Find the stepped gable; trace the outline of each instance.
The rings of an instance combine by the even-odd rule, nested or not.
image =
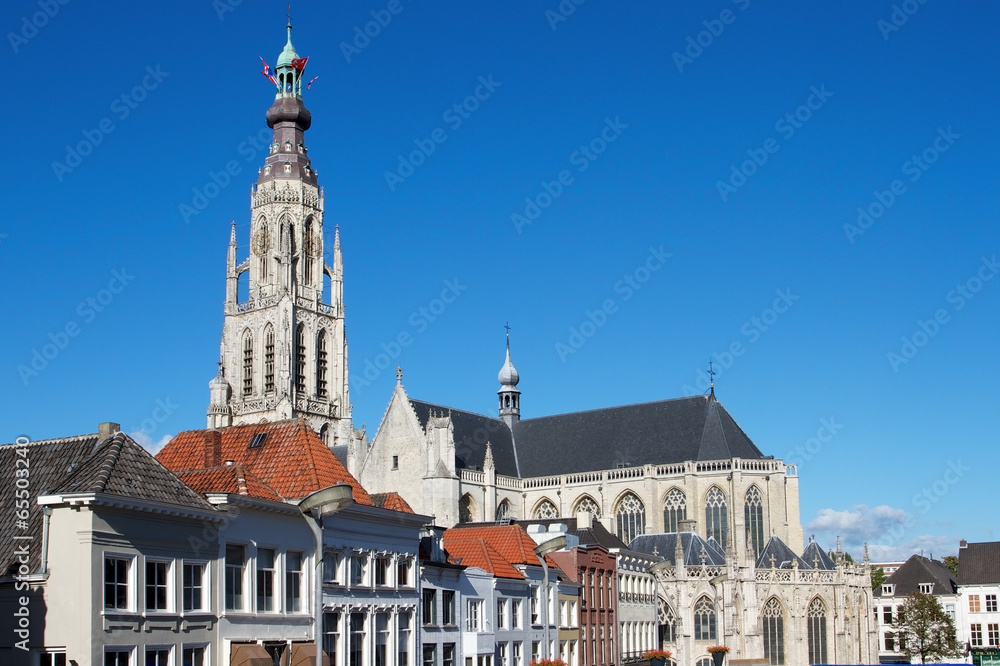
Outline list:
[[[534,477],[629,467],[736,458],[760,459],[765,457],[714,396],[710,394],[522,420],[514,424],[514,436],[522,477]]]
[[[630,550],[651,554],[655,554],[664,560],[676,565],[674,557],[678,537],[681,541],[685,566],[700,566],[702,562],[701,557],[704,550],[706,566],[724,566],[726,562],[725,553],[713,536],[706,540],[694,532],[680,532],[676,533],[646,534],[637,536],[628,546]]]
[[[408,513],[414,513],[409,504],[396,492],[388,492],[386,493],[376,493],[370,495],[373,505],[379,508]]]
[[[206,500],[182,483],[150,454],[126,434],[118,432],[103,438],[98,434],[34,441],[24,445],[12,444],[0,445],[0,465],[12,471],[19,468],[17,460],[27,460],[30,472],[30,491],[33,496],[60,494],[88,494],[121,496],[135,500],[204,511],[216,510]],[[31,536],[35,543],[40,543],[42,531],[42,510],[38,503],[30,502],[28,509],[27,527],[21,527],[16,520],[0,520],[0,577],[19,564],[14,552],[20,542],[14,536]],[[3,506],[15,507],[16,483],[0,484],[0,498]],[[30,548],[29,570],[36,573],[40,565],[41,548]]]
[[[778,537],[772,535],[768,540],[758,557],[755,566],[758,569],[770,569],[773,555],[774,568],[785,569],[789,569],[793,568],[793,562],[797,564],[799,569],[812,569],[812,565],[799,556]]]
[[[165,466],[176,473],[207,469],[223,466],[228,461],[244,467],[285,500],[298,500],[315,491],[344,482],[352,487],[354,501],[359,504],[372,505],[372,500],[362,486],[324,444],[304,419],[294,419],[277,422],[232,426],[225,428],[179,432],[157,455],[157,459]]]
[[[958,585],[979,585],[1000,583],[1000,542],[982,542],[978,543],[969,543],[959,548],[959,568]]]
[[[941,562],[914,554],[883,582],[894,585],[894,597],[901,597],[920,590],[920,585],[930,583],[934,585],[932,595],[948,595],[957,593],[958,582],[947,567]],[[883,596],[881,587],[874,591],[874,596],[879,597]]]
[[[410,399],[410,404],[416,415],[421,428],[425,430],[431,410],[436,414],[445,415],[451,414],[456,455],[456,469],[483,469],[487,441],[491,444],[496,474],[514,477],[518,476],[518,466],[510,429],[503,421],[487,416],[426,402]]]
[[[805,562],[810,569],[827,570],[836,570],[836,564],[832,558],[823,550],[815,540],[810,540],[800,559]]]

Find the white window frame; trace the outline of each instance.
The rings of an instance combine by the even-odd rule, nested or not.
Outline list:
[[[511,623],[512,629],[521,629],[523,626],[523,600],[519,598],[513,598],[511,604]]]
[[[102,576],[102,608],[104,613],[135,613],[137,606],[136,593],[137,587],[136,558],[135,554],[129,554],[113,552],[105,552],[103,560],[104,570]],[[126,590],[126,608],[121,608],[107,605],[106,599],[107,573],[106,568],[108,559],[125,561],[127,567],[125,584]],[[122,584],[116,580],[115,585]]]
[[[497,602],[497,606],[496,629],[508,629],[507,612],[509,602],[508,598],[502,597],[498,597]]]
[[[181,613],[203,613],[208,612],[211,607],[211,601],[210,597],[211,589],[210,574],[211,568],[208,561],[202,560],[181,560],[180,574],[181,594]],[[201,577],[201,603],[199,608],[185,609],[185,592],[187,588],[185,584],[185,572],[188,567],[200,567],[202,572]]]
[[[483,625],[483,599],[472,598],[467,600],[466,631],[473,632],[477,632],[482,631]]]
[[[175,574],[174,561],[166,558],[156,558],[146,557],[144,565],[143,606],[145,614],[166,614],[174,612],[174,608],[175,588],[174,584]],[[149,579],[149,565],[166,565],[165,584],[165,595],[166,607],[161,609],[157,608],[149,608],[147,603],[149,588],[151,583]]]
[[[339,550],[329,549],[325,549],[323,556],[323,568],[322,573],[324,585],[342,585],[344,576],[342,570],[344,559],[343,555]],[[328,573],[333,575],[328,577]]]
[[[246,543],[226,542],[224,546],[223,567],[224,572],[222,613],[232,613],[247,612],[250,600],[256,596],[256,589],[248,584],[250,561],[248,554],[249,547]],[[242,549],[242,563],[240,567],[240,590],[242,598],[241,604],[232,608],[228,608],[228,586],[231,566],[228,562],[228,551],[230,547],[234,548],[238,547]]]
[[[175,662],[174,659],[174,645],[169,644],[163,645],[154,644],[144,646],[144,659],[143,664],[148,663],[148,653],[152,651],[158,652],[167,651],[167,661],[165,666],[173,666]]]
[[[283,587],[280,583],[280,565],[278,548],[266,546],[257,546],[253,564],[254,581],[253,590],[254,609],[257,613],[266,614],[279,613],[282,608],[282,597],[281,593]],[[260,579],[262,573],[271,573],[271,584],[270,588],[272,608],[268,609],[261,608]],[[262,551],[271,552],[271,568],[261,568],[260,556]]]
[[[184,652],[187,650],[195,650],[199,649],[203,650],[203,660],[201,666],[209,666],[212,664],[211,657],[211,643],[182,643],[180,653],[181,660],[179,666],[184,666]]]
[[[106,663],[107,655],[109,653],[120,653],[124,652],[128,653],[127,662],[128,666],[136,666],[136,654],[137,646],[131,645],[133,646],[105,646],[103,654],[104,654],[104,660],[102,660],[102,664]]]

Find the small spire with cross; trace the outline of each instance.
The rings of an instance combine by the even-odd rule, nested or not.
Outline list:
[[[711,358],[709,364],[709,369],[708,373],[710,377],[710,391],[711,395],[714,395],[714,377],[716,374],[714,370],[713,364],[713,360]]]
[[[403,372],[401,366],[402,365],[397,365],[396,374],[398,384],[399,383],[401,383]]]
[[[505,322],[505,323],[504,327],[506,331],[507,347],[509,350],[509,336],[511,328],[509,325],[509,322]]]
[[[286,14],[288,23],[288,27],[291,27],[292,23],[291,7],[290,2],[287,6],[287,12]]]

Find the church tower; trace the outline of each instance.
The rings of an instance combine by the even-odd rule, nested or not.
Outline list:
[[[520,414],[519,404],[520,392],[517,388],[519,380],[519,375],[512,363],[510,355],[509,331],[507,335],[506,357],[505,362],[498,374],[498,380],[502,387],[498,390],[499,402],[499,417],[512,430],[515,423],[519,420]]]
[[[343,300],[343,268],[338,227],[333,234],[332,266],[324,261],[323,195],[305,145],[304,135],[311,125],[311,115],[302,101],[304,58],[300,58],[291,42],[291,24],[287,26],[288,40],[277,61],[274,76],[264,72],[277,88],[275,98],[265,117],[274,137],[251,194],[250,256],[238,262],[236,228],[233,222],[228,249],[225,312],[218,376],[211,381],[208,428],[305,417],[329,446],[348,444],[355,435],[351,421]]]

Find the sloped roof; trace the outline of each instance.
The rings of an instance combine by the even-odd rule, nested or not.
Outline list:
[[[1000,583],[1000,542],[982,542],[978,543],[969,543],[959,549],[959,566],[958,585],[970,585]]]
[[[478,567],[497,577],[506,578],[523,579],[524,575],[502,556],[485,537],[476,538],[462,538],[452,539],[446,542],[446,547],[450,562],[465,567]]]
[[[932,592],[933,596],[954,594],[957,589],[957,581],[946,566],[941,562],[914,554],[903,565],[889,576],[884,582],[895,585],[894,596],[904,596],[920,590],[920,584],[931,583],[935,584]],[[876,597],[882,596],[881,587],[873,592]]]
[[[396,492],[370,494],[374,506],[381,508],[408,513],[414,513],[409,504]]]
[[[780,569],[789,569],[793,568],[793,562],[797,564],[799,569],[812,569],[811,565],[801,558],[777,536],[772,535],[768,540],[764,547],[759,554],[755,565],[757,569],[768,569],[772,567],[772,557],[773,559],[773,566]]]
[[[445,549],[452,554],[452,545],[461,541],[472,541],[483,540],[496,550],[505,561],[512,565],[521,564],[540,566],[540,562],[533,550],[537,545],[527,533],[524,528],[517,524],[507,525],[493,525],[471,524],[466,523],[457,525],[445,531],[443,537]],[[547,561],[550,566],[555,566],[551,559],[547,557]]]
[[[513,426],[521,475],[530,477],[639,466],[647,464],[665,464],[703,460],[717,460],[733,458],[758,459],[765,457],[713,395],[697,396],[521,420]]]
[[[712,536],[707,541],[694,532],[675,533],[644,534],[636,537],[628,546],[632,550],[654,555],[673,564],[677,564],[674,558],[677,540],[680,537],[685,566],[700,566],[703,550],[706,558],[704,563],[708,566],[722,566],[726,564],[726,558],[723,550]]]
[[[219,467],[227,460],[244,467],[285,500],[298,500],[315,491],[344,482],[352,487],[354,502],[370,506],[373,502],[362,486],[345,468],[304,419],[293,419],[277,422],[232,426],[222,429],[195,430],[178,433],[157,455],[157,460],[176,473]],[[253,448],[249,446],[254,435],[266,434],[262,444]]]
[[[97,434],[31,442],[25,445],[7,444],[0,446],[0,464],[5,469],[16,470],[18,458],[29,460],[31,498],[43,495],[81,493],[116,495],[142,501],[185,507],[202,511],[214,511],[213,507],[202,497],[185,485],[164,467],[148,452],[124,433],[119,432],[102,440]],[[0,520],[0,576],[14,563],[14,550],[20,543],[14,536],[34,536],[34,543],[40,543],[42,528],[41,506],[31,501],[28,509],[29,515],[26,527],[19,526],[15,520]],[[9,515],[13,513],[16,487],[14,483],[0,484],[0,495],[3,507],[10,507]],[[30,567],[34,573],[40,565],[41,548],[30,548]]]
[[[832,558],[823,550],[815,540],[810,540],[800,559],[805,562],[810,569],[829,570],[836,570],[836,564]]]
[[[435,414],[451,416],[456,455],[456,468],[461,469],[482,469],[485,461],[485,452],[488,441],[491,445],[496,472],[501,475],[518,477],[518,470],[511,433],[506,423],[498,419],[462,410],[411,399],[410,404],[416,415],[421,428],[425,428],[432,410]]]
[[[282,497],[248,469],[244,466],[237,464],[197,470],[189,470],[178,472],[177,476],[187,485],[195,491],[202,494],[213,493],[221,493],[236,494],[274,501],[283,501]]]

